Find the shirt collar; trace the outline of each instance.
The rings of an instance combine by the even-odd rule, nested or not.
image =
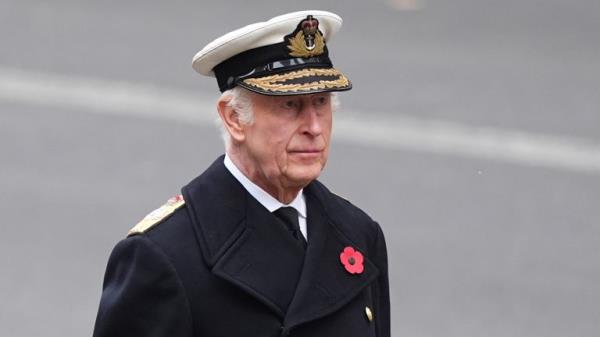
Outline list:
[[[297,195],[293,201],[287,205],[280,202],[254,183],[243,174],[233,162],[227,154],[225,154],[224,163],[225,166],[230,172],[242,185],[248,192],[253,197],[270,212],[272,212],[282,207],[292,206],[296,209],[301,217],[306,218],[306,202],[302,189]]]

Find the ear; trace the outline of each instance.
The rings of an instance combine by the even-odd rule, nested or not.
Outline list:
[[[224,126],[228,131],[233,141],[238,143],[243,141],[245,138],[245,132],[243,124],[239,120],[237,111],[232,107],[228,105],[230,98],[220,99],[217,103],[217,109]]]

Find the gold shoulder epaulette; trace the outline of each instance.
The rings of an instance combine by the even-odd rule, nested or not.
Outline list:
[[[185,204],[185,202],[182,195],[178,195],[168,200],[164,205],[153,211],[147,215],[138,223],[132,228],[128,232],[127,236],[143,233],[162,221],[165,218],[171,214],[180,207]]]

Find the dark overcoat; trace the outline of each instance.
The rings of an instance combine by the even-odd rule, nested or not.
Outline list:
[[[333,194],[316,180],[304,188],[307,204],[308,247],[304,250],[277,219],[246,191],[225,167],[221,156],[213,165],[181,190],[186,203],[150,229],[140,234],[130,236],[117,244],[109,259],[94,333],[95,337],[141,336],[182,337],[186,336],[253,337],[285,336],[340,337],[388,337],[390,333],[389,295],[386,248],[383,234],[378,224],[346,200]],[[350,274],[340,260],[340,253],[349,246],[364,254],[364,271],[359,274]]]

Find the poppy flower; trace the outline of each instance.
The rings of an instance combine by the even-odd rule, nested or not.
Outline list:
[[[361,274],[364,269],[363,260],[364,260],[363,256],[360,252],[355,250],[351,247],[344,247],[344,249],[340,255],[340,261],[344,266],[347,272],[351,274]]]

